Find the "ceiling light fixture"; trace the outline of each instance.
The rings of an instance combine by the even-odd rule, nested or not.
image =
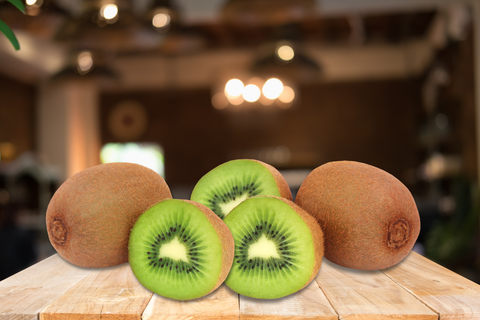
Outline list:
[[[262,89],[262,91],[265,97],[271,100],[278,98],[281,94],[284,88],[283,84],[280,80],[275,78],[270,78],[272,79],[267,80],[264,85]]]
[[[276,53],[279,58],[284,61],[289,61],[293,59],[295,54],[293,48],[289,45],[282,45],[277,48]]]
[[[246,86],[245,87],[242,94],[244,99],[248,102],[253,102],[257,101],[260,97],[261,93],[260,89],[254,84],[250,84]]]
[[[244,85],[242,81],[238,79],[231,79],[226,83],[225,90],[226,95],[229,96],[234,97],[239,96],[243,93],[244,87]]]
[[[154,27],[158,28],[162,28],[167,27],[170,23],[171,18],[169,14],[168,13],[160,12],[156,14],[155,14],[152,20],[152,23]]]
[[[93,61],[92,54],[88,51],[84,51],[79,54],[77,60],[77,70],[79,74],[83,75],[87,73],[92,69],[93,65]]]
[[[103,19],[108,20],[112,20],[117,17],[118,13],[118,9],[117,5],[111,3],[109,4],[103,5],[100,10],[100,15]]]

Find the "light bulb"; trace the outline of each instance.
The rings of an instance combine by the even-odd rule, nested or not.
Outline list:
[[[113,19],[117,16],[118,12],[118,7],[114,4],[107,4],[103,6],[102,6],[100,10],[100,13],[103,18],[107,20],[109,20]]]
[[[294,51],[293,48],[288,45],[283,45],[277,49],[277,54],[279,58],[285,61],[289,61],[293,59],[294,55]]]
[[[255,85],[254,84],[250,84],[246,86],[245,87],[243,91],[243,97],[246,101],[250,102],[254,102],[258,100],[260,98],[261,92],[259,88]]]
[[[169,14],[165,13],[158,13],[153,17],[152,22],[153,26],[154,26],[157,28],[162,28],[167,26],[168,25],[169,25],[171,18]]]
[[[281,102],[285,103],[289,103],[292,102],[295,97],[295,93],[293,89],[292,88],[288,86],[284,86],[283,89],[282,93],[280,94],[278,98]]]
[[[275,99],[279,97],[283,90],[283,84],[280,80],[275,78],[270,78],[272,79],[267,80],[262,89],[262,91],[265,97],[269,99]]]
[[[92,68],[93,64],[93,60],[92,55],[90,52],[86,51],[80,53],[77,58],[77,66],[78,70],[81,74],[85,74],[86,73]]]
[[[244,85],[242,81],[238,79],[232,79],[228,81],[225,87],[225,94],[226,92],[227,96],[236,97],[242,94],[242,93],[244,89]]]

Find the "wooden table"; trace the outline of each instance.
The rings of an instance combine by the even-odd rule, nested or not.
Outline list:
[[[301,291],[287,297],[275,300],[260,300],[239,296],[224,285],[213,293],[201,299],[183,302],[167,299],[153,294],[140,285],[134,276],[128,264],[102,269],[87,269],[74,266],[55,255],[5,280],[0,283],[0,319],[219,319],[372,319],[480,319],[480,286],[413,252],[406,259],[394,267],[380,271],[358,271],[337,266],[325,260],[315,281]]]

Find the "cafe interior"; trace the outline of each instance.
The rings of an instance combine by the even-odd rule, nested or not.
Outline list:
[[[24,13],[9,1],[0,1],[0,20],[12,30],[19,47],[7,36],[0,34],[0,281],[56,253],[48,239],[45,217],[49,203],[56,190],[71,176],[89,167],[112,162],[132,162],[146,166],[164,177],[175,199],[188,199],[197,181],[216,166],[234,159],[256,159],[274,166],[286,179],[294,197],[303,181],[312,170],[329,162],[346,160],[366,163],[390,173],[403,183],[413,195],[421,220],[421,231],[413,250],[465,277],[480,283],[480,77],[480,4],[476,1],[447,0],[26,0]]]

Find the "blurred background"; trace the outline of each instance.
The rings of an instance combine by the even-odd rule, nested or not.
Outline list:
[[[391,173],[404,183],[414,195],[422,220],[422,231],[414,250],[480,284],[479,189],[480,137],[480,5],[478,1],[443,0],[61,0],[26,0],[26,15],[8,2],[0,0],[0,19],[13,29],[22,48],[16,52],[5,36],[0,33],[0,280],[5,278],[55,253],[46,235],[45,212],[54,191],[69,177],[88,167],[106,162],[125,161],[144,164],[164,176],[175,198],[187,198],[199,178],[219,164],[235,158],[254,158],[270,163],[283,173],[294,195],[307,173],[328,161],[349,160],[365,162]]]

